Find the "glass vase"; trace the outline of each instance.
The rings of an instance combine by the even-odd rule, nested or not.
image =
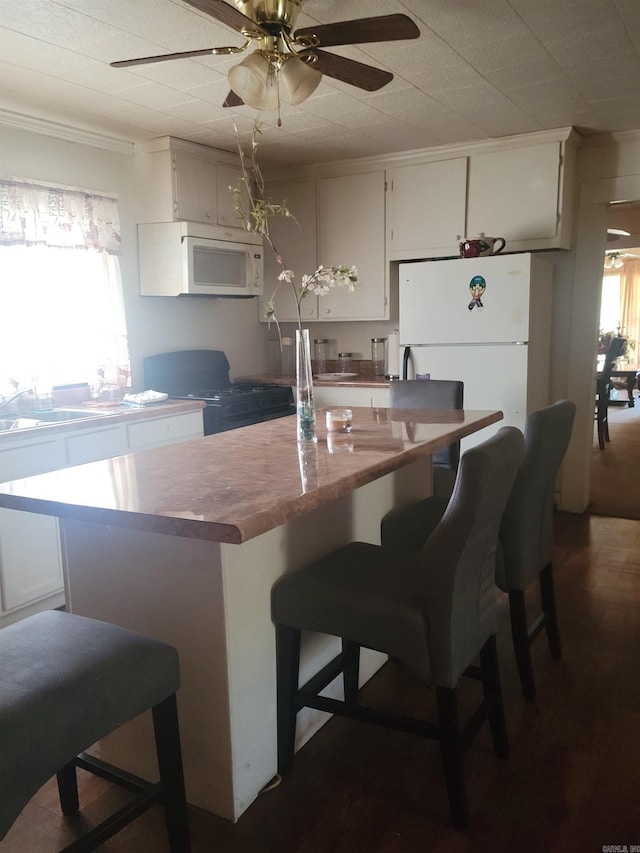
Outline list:
[[[297,440],[316,442],[315,425],[315,407],[313,395],[312,368],[309,329],[297,329],[296,334],[296,400],[297,422]]]

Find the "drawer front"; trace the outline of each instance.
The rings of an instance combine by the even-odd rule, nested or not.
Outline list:
[[[201,410],[168,417],[127,424],[127,439],[128,449],[132,451],[169,444],[203,436],[203,416]]]
[[[126,452],[123,433],[119,425],[98,430],[93,430],[70,436],[64,439],[66,458],[66,464],[71,466],[108,458],[120,455]]]
[[[50,471],[65,467],[66,463],[62,443],[56,439],[37,442],[31,442],[27,445],[0,450],[0,482],[18,479]]]

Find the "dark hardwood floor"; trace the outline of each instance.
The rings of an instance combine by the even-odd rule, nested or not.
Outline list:
[[[499,597],[499,652],[511,746],[511,757],[503,762],[494,756],[487,731],[482,732],[465,756],[471,824],[467,833],[452,831],[436,743],[334,718],[298,753],[292,774],[278,786],[262,794],[235,825],[192,809],[191,822],[194,853],[441,853],[557,853],[601,851],[604,845],[640,845],[640,520],[561,514],[556,519],[555,573],[563,659],[553,663],[543,634],[534,643],[533,656],[538,692],[537,706],[526,706],[522,701],[512,653],[506,597]],[[0,846],[0,853],[49,853],[72,840],[75,826],[94,821],[122,795],[103,782],[82,778],[83,816],[72,822],[61,818],[54,783],[47,783],[28,806]],[[368,700],[422,714],[432,714],[434,696],[392,661],[364,689]],[[164,853],[167,849],[162,814],[154,809],[106,844],[103,849],[131,853]],[[464,701],[472,699],[479,686],[470,681],[463,692]],[[531,591],[531,611],[537,606],[537,595]]]

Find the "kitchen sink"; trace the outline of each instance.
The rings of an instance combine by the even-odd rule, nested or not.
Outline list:
[[[20,429],[37,427],[57,423],[61,423],[93,418],[97,418],[110,414],[105,412],[83,410],[65,409],[54,409],[47,412],[34,412],[9,418],[0,419],[0,432],[13,431]]]
[[[100,417],[109,413],[83,410],[63,409],[54,409],[50,411],[40,412],[34,412],[33,417],[37,419],[39,423],[63,422],[81,419]]]

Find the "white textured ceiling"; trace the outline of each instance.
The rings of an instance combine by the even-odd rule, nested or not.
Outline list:
[[[312,97],[298,107],[282,106],[282,127],[276,127],[274,113],[259,113],[264,122],[261,146],[262,166],[299,165],[573,126],[584,136],[640,129],[640,0],[332,0],[307,0],[296,27],[400,12],[410,15],[422,33],[416,40],[326,49],[393,72],[394,80],[380,91],[370,93],[325,77]],[[231,111],[243,131],[250,127],[256,112],[245,106],[232,111],[221,106],[229,88],[225,72],[239,57],[206,57],[118,69],[110,68],[109,61],[224,45],[242,45],[242,36],[177,0],[0,0],[0,107],[11,112],[47,118],[131,141],[169,135],[232,151],[236,149]]]

